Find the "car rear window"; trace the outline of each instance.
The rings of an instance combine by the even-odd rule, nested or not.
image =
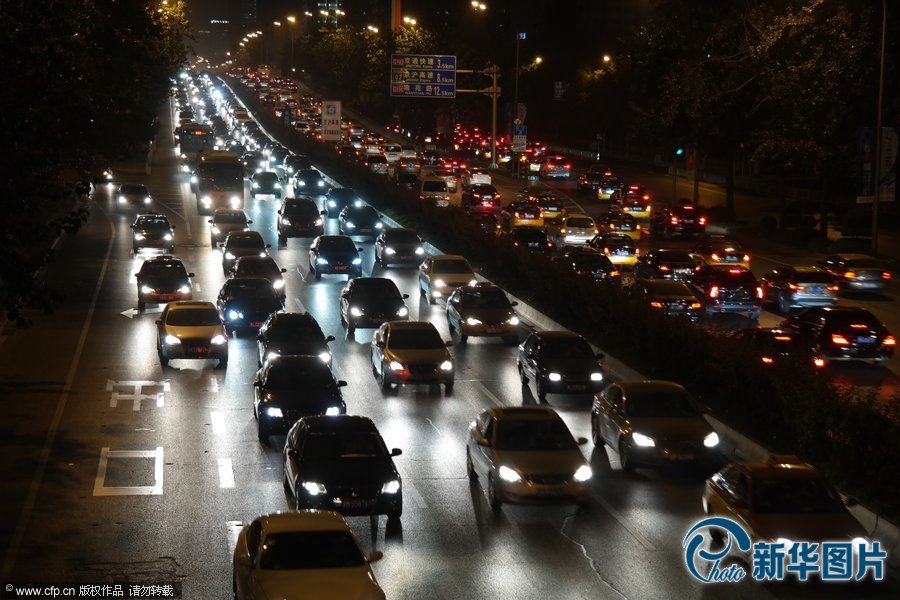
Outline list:
[[[422,187],[423,191],[430,192],[447,192],[447,186],[444,181],[424,181]]]
[[[817,283],[828,284],[832,283],[832,277],[826,272],[811,271],[809,272],[798,272],[797,275],[796,280],[801,283]]]
[[[592,220],[588,218],[569,218],[566,222],[566,227],[585,228],[593,228],[594,224]]]
[[[756,287],[757,281],[755,277],[751,272],[743,270],[738,271],[723,270],[717,272],[714,278],[719,284],[727,286]]]

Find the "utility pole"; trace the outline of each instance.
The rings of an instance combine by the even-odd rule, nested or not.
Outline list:
[[[456,73],[479,73],[491,77],[492,82],[491,87],[482,89],[457,89],[456,93],[482,93],[492,98],[492,130],[491,159],[490,168],[498,169],[497,154],[497,104],[501,89],[498,84],[498,80],[500,76],[500,68],[496,65],[492,65],[481,71],[457,69]]]
[[[882,0],[883,4],[883,17],[881,37],[879,81],[875,132],[873,193],[871,246],[873,255],[877,255],[878,247],[878,214],[881,180],[882,124],[882,110],[884,83],[886,32],[887,24],[887,7],[886,0]]]

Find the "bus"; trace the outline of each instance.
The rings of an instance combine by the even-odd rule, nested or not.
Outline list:
[[[176,135],[178,136],[180,156],[182,161],[182,172],[190,172],[190,166],[195,160],[199,152],[213,149],[215,141],[213,131],[208,125],[193,123],[187,123],[178,127]]]
[[[196,179],[196,191],[197,209],[200,214],[211,214],[218,208],[242,209],[244,202],[244,167],[238,156],[232,152],[224,151],[209,150],[200,152],[197,156]]]

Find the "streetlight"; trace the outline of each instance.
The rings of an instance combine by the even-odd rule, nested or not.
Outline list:
[[[291,56],[290,65],[292,74],[295,70],[294,63],[294,50],[295,32],[293,26],[296,24],[297,20],[296,16],[290,15],[285,18],[291,24]]]
[[[408,25],[412,26],[416,26],[418,21],[414,18],[408,16],[404,16],[403,18],[403,22]]]
[[[379,33],[379,28],[375,26],[371,25],[367,25],[367,30],[371,32],[376,34]]]

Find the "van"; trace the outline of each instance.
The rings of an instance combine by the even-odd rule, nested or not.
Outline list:
[[[449,206],[450,197],[447,185],[445,181],[440,179],[426,179],[421,182],[419,198],[422,200],[434,200],[436,206],[443,207]]]

